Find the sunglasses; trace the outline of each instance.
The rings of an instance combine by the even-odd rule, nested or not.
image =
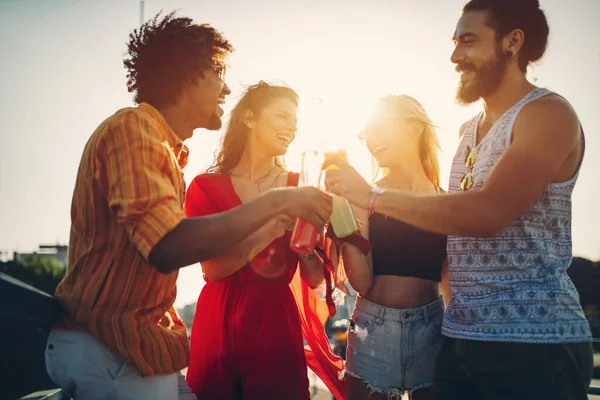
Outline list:
[[[472,148],[469,146],[467,146],[467,154],[465,160],[465,165],[469,171],[465,174],[461,180],[460,185],[462,191],[468,191],[472,188],[473,184],[473,171],[474,167],[477,157],[477,148]]]
[[[221,80],[224,80],[225,79],[226,71],[226,65],[217,64],[213,64],[211,67],[213,70]]]
[[[253,85],[248,88],[248,92],[252,91],[251,96],[253,96],[258,92],[261,87],[266,87],[270,86],[268,83],[262,80],[260,80],[258,84]]]

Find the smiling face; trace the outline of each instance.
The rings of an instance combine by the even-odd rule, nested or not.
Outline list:
[[[197,107],[197,112],[198,118],[202,121],[198,121],[201,128],[212,130],[216,130],[220,129],[222,124],[221,119],[223,116],[223,110],[221,107],[225,102],[225,97],[232,92],[224,81],[225,77],[220,69],[212,68],[204,71],[204,78],[201,78],[195,83],[193,100],[195,100],[192,105]]]
[[[271,101],[265,106],[259,114],[250,118],[249,127],[253,131],[256,147],[254,147],[268,157],[278,157],[286,154],[289,145],[293,142],[297,128],[297,116],[298,106],[294,101],[286,97],[277,97]]]
[[[221,118],[224,112],[221,107],[225,102],[225,97],[231,93],[230,89],[223,80],[224,76],[220,69],[212,68],[203,70],[203,74],[193,82],[187,85],[182,89],[180,106],[186,108],[190,121],[193,121],[195,127],[211,130],[217,130],[221,128],[222,124]]]
[[[363,133],[363,137],[368,148],[380,167],[387,168],[393,167],[402,161],[402,155],[407,151],[414,151],[418,144],[420,122],[409,118],[392,117],[374,119],[368,124],[366,129]]]
[[[450,60],[456,64],[456,71],[461,73],[459,85],[456,97],[458,102],[462,104],[470,104],[495,92],[501,83],[506,69],[506,57],[503,52],[501,42],[497,40],[495,31],[486,24],[488,16],[486,11],[471,11],[463,14],[458,22],[454,36],[455,48]]]

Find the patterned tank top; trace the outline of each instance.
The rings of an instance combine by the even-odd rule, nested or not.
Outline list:
[[[578,292],[566,272],[572,259],[571,214],[571,196],[579,171],[579,167],[573,177],[565,182],[550,184],[537,200],[514,221],[493,238],[474,238],[449,236],[447,247],[450,280],[453,296],[445,315],[442,332],[445,336],[474,340],[533,343],[591,342],[591,330],[580,305]],[[471,190],[477,191],[481,189],[488,175],[511,142],[512,129],[518,114],[527,103],[552,93],[548,89],[536,88],[507,111],[493,126],[480,142],[473,172],[473,185]],[[468,170],[465,164],[468,146],[475,147],[480,112],[466,127],[452,165],[449,187],[449,192],[460,192],[460,180]]]

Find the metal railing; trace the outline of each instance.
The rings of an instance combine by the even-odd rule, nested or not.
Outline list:
[[[62,400],[62,396],[46,372],[44,357],[44,351],[48,331],[54,323],[59,313],[61,308],[57,300],[52,296],[5,274],[0,272],[0,354],[2,354],[2,363],[0,363],[0,377],[3,383],[0,392],[0,399],[18,399],[25,395],[24,399]]]
[[[60,311],[60,306],[54,297],[50,295],[5,274],[0,273],[0,324],[4,321],[14,321],[19,323],[15,324],[15,329],[24,325],[31,327],[31,329],[43,330],[51,327],[57,316]],[[20,398],[20,400],[62,400],[63,397],[59,389],[46,388],[40,387],[32,390],[50,389],[40,392],[35,392]],[[600,395],[600,386],[594,385],[589,388],[588,393],[592,395]],[[0,398],[4,398],[3,393],[4,388],[0,388]],[[0,343],[0,345],[4,345],[13,346],[15,343]],[[593,343],[600,343],[600,338],[594,338]],[[43,369],[45,373],[45,365]]]
[[[21,398],[18,400],[65,400],[60,389],[54,389],[32,393]]]

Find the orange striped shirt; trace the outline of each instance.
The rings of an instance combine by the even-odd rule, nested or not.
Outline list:
[[[147,262],[152,248],[185,218],[183,208],[185,185],[181,169],[187,160],[188,151],[158,111],[148,104],[142,103],[138,107],[122,109],[102,123],[92,135],[83,152],[72,200],[68,271],[55,294],[66,310],[66,315],[56,326],[63,329],[85,329],[94,335],[99,341],[131,363],[144,376],[176,372],[189,364],[189,347],[186,328],[173,306],[176,295],[176,280],[179,273],[161,274]]]

